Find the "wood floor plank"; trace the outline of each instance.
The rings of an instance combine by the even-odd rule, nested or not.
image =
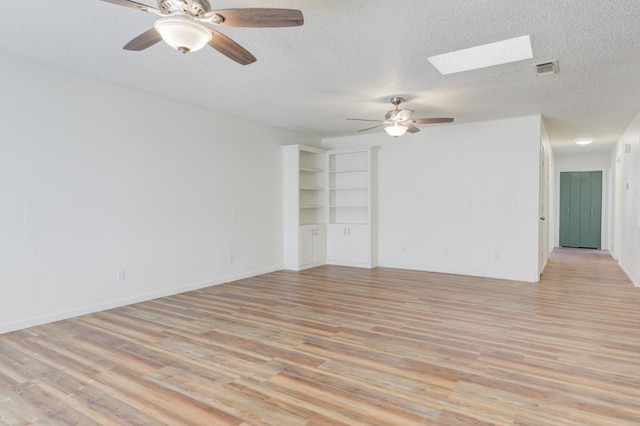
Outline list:
[[[230,383],[227,387],[254,399],[263,401],[271,406],[280,408],[294,414],[305,421],[306,426],[317,425],[346,426],[357,426],[368,423],[359,422],[347,415],[342,414],[337,410],[322,403],[311,402],[306,395],[301,395],[285,387],[279,387],[271,383],[256,382],[251,380],[241,379]]]
[[[364,269],[328,265],[300,272],[283,271],[0,335],[0,423],[15,425],[101,424],[168,425],[203,424],[243,426],[486,425],[553,426],[640,426],[640,292],[607,253],[593,250],[555,249],[538,284],[386,268]]]

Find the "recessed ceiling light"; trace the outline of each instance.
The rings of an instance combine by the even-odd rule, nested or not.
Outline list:
[[[438,70],[443,75],[477,69],[529,59],[533,58],[530,35],[519,37],[474,47],[434,56],[427,58]]]
[[[582,138],[580,139],[575,140],[575,143],[579,145],[587,145],[592,143],[594,139]]]

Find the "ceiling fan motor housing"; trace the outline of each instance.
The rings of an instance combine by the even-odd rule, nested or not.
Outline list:
[[[397,115],[399,111],[398,109],[394,109],[387,112],[385,116],[385,120],[389,121],[393,121],[397,119]]]
[[[400,110],[399,107],[400,104],[406,101],[403,97],[393,97],[390,101],[395,107],[395,109],[388,111],[385,116],[385,120],[394,123],[407,121],[415,111],[411,110],[405,109]]]
[[[211,10],[210,4],[208,0],[158,0],[158,8],[163,12],[167,14],[185,13],[194,16],[199,16]]]

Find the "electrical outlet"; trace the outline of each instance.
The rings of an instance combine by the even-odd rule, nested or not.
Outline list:
[[[121,270],[117,270],[117,281],[121,282],[125,280],[125,270],[123,269],[119,269]]]
[[[228,263],[233,263],[234,259],[234,255],[233,253],[229,253],[228,258]]]

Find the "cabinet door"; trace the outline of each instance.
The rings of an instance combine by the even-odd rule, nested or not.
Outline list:
[[[592,183],[592,177],[590,172],[580,173],[580,185],[579,189],[580,193],[580,202],[579,206],[580,216],[579,235],[578,239],[579,243],[579,247],[591,247],[592,209],[591,197],[592,193],[591,189]]]
[[[300,226],[299,229],[299,266],[301,267],[309,265],[314,262],[314,237],[313,233],[314,227],[312,226]]]
[[[570,198],[571,192],[571,175],[567,172],[560,172],[560,208],[559,245],[565,247],[570,245],[571,227],[571,202]]]
[[[324,226],[320,225],[315,227],[316,232],[314,238],[314,263],[322,263],[326,261],[327,255],[327,241],[326,230]]]
[[[345,262],[348,260],[347,251],[347,242],[346,227],[345,225],[329,224],[327,230],[327,258],[329,261],[340,262]]]
[[[370,250],[369,231],[368,225],[348,225],[348,261],[351,263],[365,264],[369,263],[370,258],[369,255]]]
[[[570,172],[571,191],[569,196],[570,198],[570,216],[569,247],[580,247],[580,206],[581,180],[579,172]]]
[[[589,247],[601,249],[601,237],[602,215],[602,171],[595,171],[591,172],[592,178],[591,212],[592,213],[590,234],[591,234]]]

